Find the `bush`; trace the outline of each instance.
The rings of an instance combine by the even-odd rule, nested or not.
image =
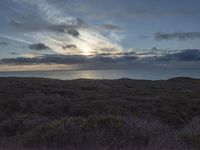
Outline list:
[[[10,119],[5,120],[1,123],[0,124],[0,136],[7,137],[11,137],[16,135],[18,131],[18,133],[23,133],[25,129],[24,128],[23,122],[22,120],[12,119],[8,118]]]
[[[196,149],[200,149],[200,117],[197,117],[193,119],[189,124],[190,125],[187,125],[179,135],[179,137],[183,143],[192,147]]]
[[[79,118],[63,118],[53,121],[42,124],[37,126],[31,130],[28,131],[23,134],[18,134],[16,137],[17,140],[19,144],[27,146],[31,146],[36,145],[51,147],[64,147],[64,145],[75,145],[78,143],[80,143],[80,136],[79,136],[81,128],[81,124],[83,124],[84,120],[85,119],[81,118],[77,117]]]
[[[7,117],[5,113],[6,112],[2,112],[0,109],[0,123],[6,119]]]
[[[45,144],[47,145],[51,144],[49,145],[55,145],[53,144],[59,145],[63,145],[64,143],[64,131],[65,133],[64,127],[64,123],[60,121],[56,121],[51,123],[50,124],[38,126],[36,130],[37,134],[36,132],[38,140],[40,140],[40,142]]]
[[[96,117],[98,116],[92,116],[87,119],[82,127],[83,134],[85,143],[102,144],[113,144],[111,143],[115,142],[115,144],[124,138],[126,138],[126,136],[125,136],[128,130],[128,125],[121,117],[105,116],[100,117],[102,116]]]
[[[24,147],[48,147],[47,149],[58,147],[67,148],[69,146],[88,149],[92,147],[95,149],[102,146],[108,149],[118,149],[127,147],[152,149],[160,149],[165,146],[178,145],[180,141],[185,145],[193,148],[199,149],[200,121],[199,122],[200,110],[200,105],[199,100],[200,96],[200,92],[199,80],[189,81],[185,82],[173,80],[165,81],[140,81],[123,79],[121,80],[87,80],[63,81],[47,79],[27,78],[0,78],[0,142],[1,140],[0,150],[2,145],[18,145]]]

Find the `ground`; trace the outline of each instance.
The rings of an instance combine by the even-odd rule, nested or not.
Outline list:
[[[29,149],[27,148],[37,149],[44,148],[49,149],[94,150],[106,150],[110,149],[131,150],[196,150],[200,149],[200,80],[182,77],[165,80],[154,81],[122,79],[116,80],[89,80],[83,79],[67,81],[41,78],[0,78],[0,147],[3,149]]]

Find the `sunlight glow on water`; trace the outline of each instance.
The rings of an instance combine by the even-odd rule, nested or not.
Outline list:
[[[0,77],[41,77],[58,79],[67,80],[77,79],[81,78],[94,79],[118,79],[122,78],[139,79],[156,80],[173,78],[174,77],[185,77],[200,78],[200,70],[198,69],[168,69],[158,70],[159,69],[152,70],[154,69],[150,70],[137,69],[135,70],[88,70],[68,71],[54,71],[34,72],[2,72],[0,73]]]

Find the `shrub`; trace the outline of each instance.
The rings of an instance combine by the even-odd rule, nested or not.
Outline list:
[[[24,121],[10,118],[8,119],[3,121],[0,125],[0,136],[9,137],[14,136],[18,133],[17,132],[21,133],[24,132],[25,129],[24,128],[23,122]]]
[[[179,137],[184,144],[185,142],[185,144],[190,146],[196,149],[200,149],[200,117],[197,117],[193,119],[189,124],[190,125],[188,125],[179,133]]]
[[[65,133],[64,127],[64,123],[61,121],[56,121],[54,122],[53,122],[49,124],[45,125],[41,125],[36,128],[36,132],[37,138],[41,141],[39,142],[43,143],[47,145],[63,145],[64,143],[64,131]]]
[[[76,117],[78,118],[63,118],[59,119],[49,122],[39,125],[32,129],[22,134],[18,134],[16,137],[17,142],[22,145],[29,146],[37,145],[51,147],[63,147],[68,144],[71,145],[75,145],[80,143],[81,126],[85,120],[82,118]]]
[[[0,109],[0,123],[8,117],[6,115],[5,112],[2,112]]]

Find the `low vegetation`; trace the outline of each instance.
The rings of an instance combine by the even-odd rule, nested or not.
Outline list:
[[[175,78],[164,81],[150,81],[125,79],[115,80],[88,80],[84,79],[69,81],[65,81],[40,78],[0,78],[0,149],[48,149],[55,150],[59,149],[80,150],[107,150],[111,149],[116,150],[200,150],[200,80],[187,78]]]

